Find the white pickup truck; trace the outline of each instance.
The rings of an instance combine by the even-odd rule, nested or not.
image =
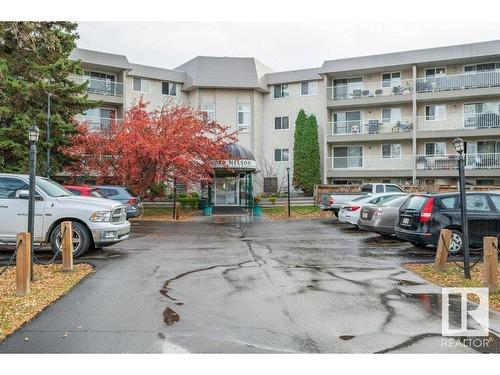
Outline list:
[[[116,243],[129,238],[130,224],[126,219],[126,205],[106,198],[82,197],[74,195],[60,185],[46,178],[36,177],[34,243],[50,243],[53,251],[56,252],[61,245],[60,225],[61,221],[72,221],[74,252],[75,257],[83,255],[91,246],[97,248]],[[28,197],[29,176],[25,175],[5,174],[0,174],[0,241],[7,242],[15,242],[17,233],[27,231]]]
[[[381,183],[370,183],[370,184],[361,185],[361,189],[359,193],[350,193],[352,192],[345,193],[341,192],[337,193],[323,195],[322,200],[320,204],[320,209],[328,211],[333,211],[337,217],[340,209],[343,204],[354,199],[363,195],[376,194],[380,193],[401,192],[405,191],[399,186],[395,184]]]

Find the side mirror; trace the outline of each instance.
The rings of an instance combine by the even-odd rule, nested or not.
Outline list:
[[[17,190],[15,195],[16,199],[29,199],[29,190]],[[43,199],[39,194],[35,192],[35,200],[42,201]]]

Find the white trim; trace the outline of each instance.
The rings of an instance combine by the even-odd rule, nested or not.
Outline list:
[[[380,81],[381,85],[380,85],[382,89],[387,88],[395,87],[396,86],[392,84],[392,74],[397,73],[401,74],[400,75],[399,79],[401,84],[402,78],[402,76],[401,71],[392,71],[390,72],[382,72],[380,75],[381,80]],[[391,75],[391,79],[389,81],[390,85],[388,86],[384,86],[384,82],[383,75],[385,74],[389,74]]]
[[[422,78],[429,78],[442,77],[447,75],[447,70],[446,66],[431,66],[433,67],[428,67],[424,68],[424,77]],[[442,68],[444,69],[444,74],[437,75],[431,76],[428,77],[426,73],[428,69],[432,69],[436,70]]]
[[[274,121],[273,126],[273,131],[276,132],[289,131],[290,129],[290,116],[286,115],[288,116],[275,116],[273,117]],[[279,129],[276,129],[275,126],[275,122],[276,118],[281,118],[281,126],[283,122],[282,118],[283,119],[284,118],[287,117],[288,119],[288,128],[284,129],[283,128]]]
[[[169,81],[160,81],[160,91],[163,96],[168,96],[172,97],[175,96],[179,96],[177,95],[178,91],[178,88],[179,84],[177,82]],[[163,91],[163,83],[171,84],[175,84],[176,86],[175,93],[174,95],[170,94],[164,94]]]
[[[448,108],[447,104],[429,104],[424,106],[424,115],[423,115],[425,123],[426,122],[437,122],[446,121],[448,116]],[[433,119],[428,119],[427,112],[427,108],[432,106],[435,107],[440,106],[444,106],[445,110],[445,114],[444,116],[440,115],[434,115],[435,118]]]
[[[251,103],[237,103],[236,120],[236,128],[242,132],[247,133],[251,133],[252,121],[252,112],[253,108]],[[240,114],[239,107],[241,105],[248,105],[250,108],[248,112],[250,117],[249,121],[251,121],[247,124],[239,124],[239,112]],[[247,113],[243,111],[242,111],[242,113]]]
[[[273,151],[273,161],[277,163],[287,163],[291,162],[291,153],[290,148],[274,148]],[[276,160],[275,158],[276,154],[276,150],[280,150],[280,158],[283,159],[283,150],[287,150],[288,152],[288,160]]]
[[[439,157],[447,155],[447,142],[439,142],[433,141],[435,142],[425,142],[424,145],[423,155],[427,157]],[[444,144],[444,152],[441,156],[441,154],[436,154],[436,149],[434,149],[434,155],[427,155],[426,150],[427,143],[428,144]]]
[[[486,62],[477,63],[469,64],[464,64],[462,69],[464,74],[476,74],[478,73],[477,70],[473,72],[465,72],[465,68],[468,67],[472,66],[476,66],[476,70],[477,69],[477,65],[490,64],[495,64],[495,70],[492,71],[499,71],[500,71],[500,69],[498,70],[496,68],[496,64],[500,64],[500,61],[490,61]],[[478,72],[481,73],[485,73],[483,72]]]
[[[318,94],[319,88],[318,81],[314,80],[305,80],[307,81],[303,81],[299,82],[299,96],[307,97],[310,96],[317,96]],[[302,84],[307,82],[308,84],[312,82],[316,84],[316,88],[315,93],[311,94],[302,94]]]
[[[394,160],[401,159],[402,151],[401,153],[402,149],[401,143],[381,143],[380,148],[381,159],[389,159]],[[390,145],[391,147],[391,153],[389,157],[385,157],[383,154],[383,146],[385,145]],[[392,146],[394,145],[399,145],[400,151],[400,153],[398,157],[393,157],[392,150]]]
[[[132,77],[132,91],[146,94],[149,94],[151,89],[151,80],[147,78],[137,77]],[[135,90],[134,87],[134,79],[139,79],[141,82],[141,90],[139,91]],[[143,81],[148,81],[148,91],[143,91]]]
[[[290,98],[290,87],[289,83],[281,83],[277,84],[273,84],[272,86],[272,90],[271,95],[272,99],[283,99]],[[275,86],[283,86],[286,85],[287,87],[287,91],[288,95],[286,96],[275,97],[274,94],[274,90]]]

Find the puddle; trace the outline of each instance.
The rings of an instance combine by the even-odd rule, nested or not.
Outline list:
[[[338,337],[341,339],[347,341],[352,339],[356,336],[352,335],[342,335]]]

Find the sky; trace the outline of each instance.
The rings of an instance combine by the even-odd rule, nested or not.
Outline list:
[[[498,22],[471,22],[467,25],[461,22],[443,22],[430,25],[417,22],[408,22],[400,20],[363,22],[355,23],[343,20],[330,24],[307,22],[253,22],[249,21],[237,23],[221,22],[206,23],[192,22],[80,22],[78,29],[80,38],[77,44],[80,48],[84,48],[126,55],[130,62],[173,69],[197,55],[254,57],[276,71],[310,68],[320,66],[324,60],[458,44],[489,40],[500,39],[500,28]]]

